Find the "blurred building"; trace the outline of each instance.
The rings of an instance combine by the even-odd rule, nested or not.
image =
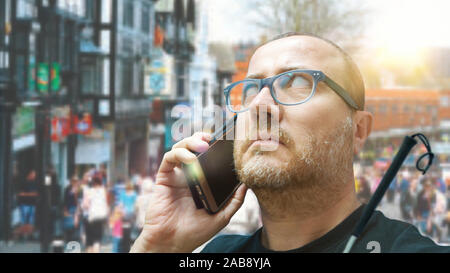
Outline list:
[[[196,12],[198,16],[196,16],[196,33],[194,41],[195,53],[193,54],[190,66],[190,75],[189,80],[190,84],[189,97],[191,108],[195,113],[193,113],[190,121],[193,128],[202,128],[205,123],[209,121],[208,118],[211,118],[214,104],[213,95],[217,82],[216,73],[217,65],[214,57],[210,55],[208,44],[209,44],[208,38],[209,32],[207,7],[208,3],[203,1],[197,7]]]
[[[155,174],[162,159],[163,153],[171,148],[175,141],[172,135],[172,125],[179,119],[178,115],[172,115],[172,109],[176,106],[190,106],[190,70],[192,58],[195,51],[194,43],[196,24],[196,1],[192,0],[161,0],[156,3],[155,47],[152,50],[152,58],[146,78],[146,82],[147,90],[152,99],[152,111],[151,116],[149,149],[150,155],[150,166],[152,174]]]
[[[371,135],[373,138],[391,136],[402,135],[410,131],[415,131],[420,130],[426,133],[430,133],[439,126],[440,118],[440,92],[435,90],[403,90],[399,89],[395,90],[383,89],[378,90],[366,90],[366,110],[374,114],[373,131]]]
[[[233,47],[235,63],[235,69],[230,82],[235,82],[240,81],[245,79],[247,75],[250,59],[257,47],[257,45],[253,43],[241,43]],[[230,100],[240,100],[241,98],[234,93],[230,98]]]
[[[53,197],[47,186],[54,182],[49,180],[49,170],[54,168],[61,189],[72,175],[81,175],[87,168],[105,166],[108,171],[108,179],[112,182],[119,178],[127,179],[131,172],[149,173],[149,142],[150,116],[153,92],[147,86],[147,81],[154,72],[150,70],[155,44],[156,31],[155,0],[106,0],[102,1],[86,0],[6,0],[0,2],[0,194],[0,240],[11,239],[11,212],[15,205],[15,190],[30,170],[36,170],[41,202],[38,206],[38,214],[42,251],[47,251],[54,233],[52,227],[55,220],[49,212]],[[179,45],[175,52],[181,52]]]
[[[93,19],[89,27],[87,35],[93,37],[84,44],[85,53],[81,61],[81,72],[84,77],[80,92],[80,107],[93,115],[95,126],[90,134],[81,137],[77,146],[76,161],[80,171],[91,165],[107,165],[108,179],[112,184],[119,180],[127,180],[130,174],[136,173],[147,174],[149,170],[148,157],[149,119],[151,108],[151,95],[146,88],[146,74],[152,59],[155,25],[155,1],[149,0],[108,0],[106,1],[95,1],[92,11]],[[92,40],[95,44],[88,44]]]
[[[226,107],[226,103],[224,93],[224,88],[232,83],[233,75],[237,72],[236,66],[236,62],[235,53],[232,45],[223,43],[211,43],[209,47],[210,54],[215,57],[217,65],[216,71],[217,83],[217,87],[213,95],[215,104],[223,107],[224,108]]]
[[[36,170],[39,186],[40,202],[37,207],[37,216],[43,251],[47,251],[52,236],[54,215],[50,213],[51,206],[58,206],[54,202],[57,198],[58,193],[51,193],[49,186],[55,183],[63,183],[75,168],[75,156],[76,134],[72,134],[77,125],[82,125],[84,115],[88,121],[90,116],[78,112],[76,106],[80,81],[79,65],[81,32],[85,24],[91,20],[90,14],[86,12],[94,1],[63,1],[8,0],[0,2],[0,45],[1,51],[0,56],[2,89],[0,93],[1,99],[1,124],[0,187],[2,192],[0,218],[2,239],[9,239],[11,232],[10,226],[11,212],[15,205],[15,191],[30,170]],[[55,177],[48,174],[53,167],[56,172]],[[85,133],[80,129],[79,133]]]
[[[372,132],[365,147],[362,157],[369,157],[372,159],[367,162],[372,162],[378,157],[392,157],[394,152],[401,144],[405,136],[420,132],[426,135],[431,143],[433,151],[438,157],[436,162],[441,163],[448,161],[450,153],[450,146],[448,143],[450,132],[450,91],[446,90],[385,89],[377,90],[366,90],[366,110],[370,112],[374,115],[373,128]],[[405,164],[415,164],[412,157]],[[390,153],[384,154],[386,147],[390,147]]]

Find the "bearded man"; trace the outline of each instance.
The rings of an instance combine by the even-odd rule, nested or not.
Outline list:
[[[145,225],[131,252],[191,252],[212,238],[227,224],[243,202],[247,188],[252,188],[260,205],[263,227],[250,236],[226,235],[216,237],[204,248],[202,252],[342,252],[349,237],[362,213],[364,206],[358,202],[354,188],[353,156],[360,152],[371,131],[373,115],[364,110],[364,84],[358,68],[346,52],[330,41],[313,35],[296,33],[289,33],[280,36],[258,48],[250,60],[242,101],[232,101],[228,106],[231,111],[238,113],[237,127],[249,121],[249,130],[256,130],[257,139],[237,138],[234,143],[234,160],[239,180],[243,183],[228,203],[219,213],[212,215],[203,210],[197,210],[180,167],[181,163],[189,164],[196,160],[194,153],[207,151],[211,135],[198,133],[175,144],[170,152],[166,153],[159,169],[151,203],[148,208]],[[436,245],[432,240],[421,235],[415,227],[409,224],[387,218],[377,210],[353,247],[352,252],[371,252],[375,241],[378,252],[450,252],[449,248]],[[279,141],[263,139],[257,125],[259,119],[276,117],[278,133],[270,132]]]

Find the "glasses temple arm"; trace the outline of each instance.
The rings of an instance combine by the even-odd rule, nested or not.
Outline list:
[[[353,108],[356,110],[360,110],[358,106],[355,102],[350,96],[348,92],[338,84],[329,78],[328,76],[324,75],[323,81],[340,96]]]

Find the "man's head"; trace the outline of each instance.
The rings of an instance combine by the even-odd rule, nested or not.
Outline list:
[[[250,60],[247,78],[268,78],[289,70],[298,69],[320,70],[345,89],[357,104],[359,110],[352,109],[339,95],[323,82],[319,82],[314,96],[306,103],[294,106],[278,105],[271,96],[269,88],[265,86],[250,104],[250,111],[239,114],[237,124],[249,122],[248,130],[256,130],[257,119],[261,118],[261,109],[268,109],[262,115],[277,117],[280,143],[275,151],[263,151],[260,145],[248,141],[236,140],[234,152],[236,167],[240,180],[252,188],[278,189],[282,190],[288,187],[322,189],[326,187],[332,190],[333,186],[340,187],[336,183],[352,182],[353,174],[352,163],[353,155],[359,152],[370,132],[372,124],[372,117],[370,113],[360,110],[364,109],[364,83],[356,65],[344,51],[334,44],[324,39],[312,35],[296,34],[289,34],[279,37],[259,47]],[[252,110],[257,113],[256,117],[251,115]]]
[[[78,183],[79,182],[78,177],[74,176],[70,179],[70,183],[72,186],[76,186]]]
[[[33,170],[32,170],[28,173],[27,178],[28,180],[33,181],[35,180],[36,176],[36,172]]]

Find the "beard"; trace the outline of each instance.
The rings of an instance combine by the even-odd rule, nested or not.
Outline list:
[[[281,147],[276,151],[266,152],[256,146],[248,150],[250,140],[235,141],[234,152],[235,166],[239,180],[256,192],[281,193],[289,189],[297,189],[305,195],[321,196],[317,192],[324,191],[337,190],[342,182],[349,182],[345,179],[352,171],[353,148],[352,135],[352,120],[349,115],[341,125],[332,130],[325,130],[326,133],[314,135],[309,133],[304,133],[301,138],[294,139],[283,129],[279,127],[279,140],[289,152],[289,157],[281,159],[269,158],[275,155]]]

